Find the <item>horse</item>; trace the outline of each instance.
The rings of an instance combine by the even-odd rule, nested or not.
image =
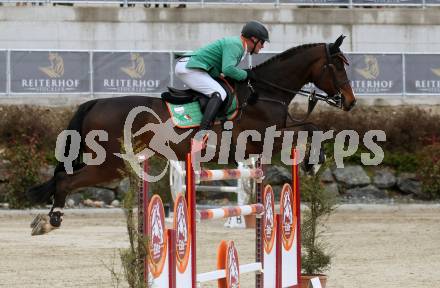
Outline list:
[[[308,83],[312,83],[327,95],[309,93],[309,114],[317,101],[321,100],[344,111],[350,111],[357,102],[344,67],[349,64],[340,47],[345,37],[341,35],[335,42],[306,44],[291,48],[252,68],[255,77],[249,81],[229,81],[235,90],[239,105],[239,116],[233,120],[234,126],[232,130],[232,147],[237,144],[237,137],[241,131],[256,130],[263,135],[266,128],[274,125],[278,128],[287,129],[287,122],[292,118],[288,111],[289,104],[297,94],[305,94],[301,87]],[[123,178],[120,171],[125,169],[124,160],[114,155],[121,152],[120,140],[123,136],[124,122],[132,109],[140,106],[147,107],[154,111],[162,122],[166,122],[170,117],[166,104],[161,98],[140,96],[125,96],[121,97],[96,99],[81,104],[66,129],[78,131],[81,136],[81,152],[94,153],[89,147],[83,145],[86,135],[93,130],[105,130],[108,134],[108,141],[100,141],[99,144],[105,149],[106,159],[98,165],[87,165],[81,162],[79,156],[75,161],[72,174],[67,174],[63,163],[58,163],[51,180],[25,191],[32,203],[48,203],[52,197],[53,205],[48,215],[39,215],[32,223],[33,235],[43,234],[60,227],[65,200],[69,192],[82,187],[102,185]],[[192,131],[179,143],[169,143],[169,148],[173,150],[178,160],[184,160],[196,131]],[[157,119],[150,114],[140,113],[133,122],[132,130],[137,131],[147,123],[158,123]],[[251,141],[246,144],[246,153],[261,154],[263,143],[256,141]],[[153,134],[150,131],[134,137],[135,142],[149,144]],[[182,135],[189,130],[174,127],[172,132]],[[220,136],[222,129],[222,125],[214,125],[212,130]],[[281,147],[275,138],[274,152],[279,152]],[[218,159],[218,152],[212,161]],[[254,99],[251,106],[250,99]],[[160,135],[161,131],[156,131]]]

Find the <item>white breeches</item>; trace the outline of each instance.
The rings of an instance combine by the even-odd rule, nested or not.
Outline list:
[[[221,85],[210,76],[207,72],[200,69],[196,69],[186,68],[186,65],[189,59],[188,57],[179,59],[175,67],[175,73],[178,78],[182,81],[190,88],[206,95],[209,97],[215,92],[220,93],[223,102],[228,94],[226,92]]]

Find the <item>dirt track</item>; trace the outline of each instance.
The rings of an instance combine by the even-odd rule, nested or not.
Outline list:
[[[352,206],[343,206],[329,219],[327,232],[323,235],[329,242],[334,255],[332,267],[329,273],[328,288],[365,288],[440,287],[440,205],[374,206]],[[66,210],[66,216],[62,229],[45,236],[31,237],[29,223],[36,211],[10,211],[0,210],[0,287],[117,287],[112,284],[110,274],[105,265],[111,265],[113,259],[117,260],[117,249],[126,247],[127,240],[123,213],[119,210]],[[221,239],[233,239],[237,244],[241,264],[252,261],[254,250],[254,230],[225,230],[221,221],[202,223],[198,228],[198,266],[199,272],[209,271],[215,264],[216,246]],[[241,279],[242,287],[254,287],[253,277],[244,274]],[[202,287],[216,287],[215,283]]]

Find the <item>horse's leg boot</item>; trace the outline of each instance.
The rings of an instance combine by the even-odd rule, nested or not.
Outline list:
[[[48,215],[40,214],[38,214],[31,224],[32,231],[31,234],[32,236],[41,235],[48,233],[53,230],[58,229],[61,225],[63,213],[60,211],[51,211]]]

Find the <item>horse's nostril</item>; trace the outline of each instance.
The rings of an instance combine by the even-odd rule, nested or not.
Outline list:
[[[353,100],[351,104],[349,105],[348,110],[348,111],[352,109],[355,105],[356,104],[356,100]]]
[[[345,111],[349,111],[354,107],[356,103],[356,99],[353,100],[353,101],[349,103],[345,102],[344,103],[343,107]]]

